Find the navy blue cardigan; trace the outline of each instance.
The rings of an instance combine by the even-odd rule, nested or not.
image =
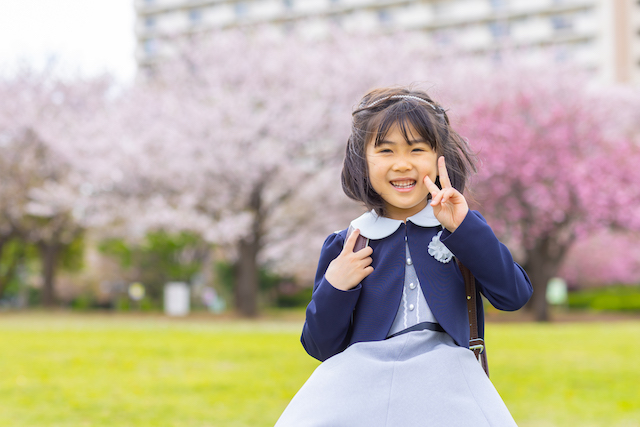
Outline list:
[[[432,238],[440,231],[440,227],[421,227],[407,220],[392,234],[384,239],[368,241],[373,250],[372,263],[374,271],[352,290],[344,291],[334,288],[323,276],[329,264],[342,250],[347,230],[332,234],[324,242],[316,275],[312,299],[307,308],[301,341],[307,352],[316,359],[323,361],[347,348],[352,343],[386,339],[399,307],[405,275],[405,236],[408,243],[420,285],[431,310],[437,320],[458,345],[468,347],[469,329],[464,280],[455,260],[445,264],[438,261],[428,254],[427,247]],[[470,211],[454,233],[443,230],[441,241],[476,276],[476,287],[496,309],[511,311],[521,308],[529,299],[533,291],[530,281],[523,269],[515,263],[509,251],[496,237],[484,218],[477,211]],[[479,318],[483,316],[481,299],[478,298]],[[480,337],[484,334],[483,322],[479,321]]]

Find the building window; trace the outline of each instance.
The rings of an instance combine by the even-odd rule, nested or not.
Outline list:
[[[572,29],[573,25],[572,20],[568,16],[564,15],[555,15],[551,17],[551,22],[552,26],[555,31],[563,31]]]
[[[149,29],[154,28],[156,25],[156,21],[155,17],[151,16],[149,16],[145,18],[144,23],[145,27]]]
[[[498,21],[493,22],[489,23],[489,29],[494,39],[500,39],[504,38],[508,36],[510,32],[509,24],[506,22]]]
[[[143,44],[143,48],[146,55],[151,56],[153,56],[157,54],[157,40],[152,38],[148,39],[146,39]]]
[[[235,14],[237,18],[245,18],[248,14],[249,10],[247,2],[243,1],[238,1],[240,2],[236,2],[234,6]]]
[[[393,19],[392,13],[387,9],[381,9],[379,10],[378,11],[378,19],[379,23],[383,25],[390,25]]]
[[[294,3],[294,1],[292,0],[283,0],[283,5],[286,10],[290,10],[293,9]]]
[[[190,9],[188,13],[190,23],[193,25],[200,23],[202,20],[202,11],[199,9]]]
[[[490,2],[491,8],[495,11],[502,10],[506,8],[508,2],[506,1],[508,0],[490,0]]]

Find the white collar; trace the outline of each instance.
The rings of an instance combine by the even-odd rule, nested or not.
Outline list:
[[[373,210],[365,213],[351,222],[351,226],[360,230],[361,235],[367,238],[375,240],[381,239],[389,236],[395,232],[403,222],[402,220],[397,220],[385,217],[379,217]],[[407,218],[407,221],[410,221],[416,225],[423,227],[433,227],[441,225],[434,215],[432,207],[428,202],[426,207],[415,215]]]

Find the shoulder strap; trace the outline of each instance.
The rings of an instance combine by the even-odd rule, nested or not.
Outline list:
[[[488,377],[489,375],[488,363],[485,344],[483,338],[479,337],[477,306],[477,293],[475,283],[475,279],[471,271],[458,260],[457,261],[458,267],[459,267],[464,278],[468,312],[470,331],[470,336],[469,347],[474,353],[476,357],[481,364]]]
[[[354,248],[354,252],[357,252],[362,249],[368,246],[369,240],[363,236],[359,235],[356,240]],[[346,235],[345,240],[348,239],[351,234],[354,230],[354,228],[350,225],[347,231]]]

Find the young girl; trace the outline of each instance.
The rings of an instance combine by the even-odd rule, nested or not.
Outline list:
[[[347,238],[347,229],[327,237],[321,252],[312,299],[307,309],[301,340],[306,352],[323,362],[293,399],[277,423],[277,427],[430,426],[514,426],[515,422],[472,352],[468,349],[470,331],[463,278],[455,258],[472,271],[478,290],[499,310],[517,310],[527,302],[533,291],[526,273],[514,262],[508,249],[500,243],[481,215],[469,209],[463,193],[469,175],[475,170],[472,156],[466,143],[450,126],[444,109],[423,92],[404,88],[376,89],[366,94],[353,114],[352,132],[348,140],[342,175],[343,189],[348,196],[363,203],[370,211],[351,222],[352,233]],[[368,246],[354,252],[355,241],[360,234],[368,239]]]

